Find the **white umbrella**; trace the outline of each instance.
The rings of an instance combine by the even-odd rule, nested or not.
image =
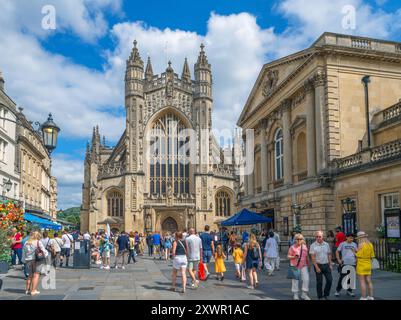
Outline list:
[[[107,222],[106,233],[107,237],[110,237],[111,232],[110,231],[110,227],[108,223]]]

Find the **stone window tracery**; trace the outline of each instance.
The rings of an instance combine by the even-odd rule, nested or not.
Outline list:
[[[187,160],[189,152],[184,146],[188,143],[189,137],[187,137],[186,126],[180,117],[171,113],[166,113],[153,123],[150,139],[150,194],[167,194],[168,185],[172,186],[173,193],[178,194],[189,194],[189,164]]]
[[[224,191],[220,191],[216,194],[215,201],[216,205],[215,206],[215,212],[216,216],[220,216],[224,217],[232,215],[231,214],[231,201],[230,197],[228,193]]]
[[[107,194],[107,208],[108,216],[123,217],[124,213],[124,208],[123,197],[121,193],[117,191],[112,191]]]

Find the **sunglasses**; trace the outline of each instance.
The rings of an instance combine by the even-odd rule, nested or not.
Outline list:
[[[297,238],[296,240],[298,241],[299,240],[304,240],[301,238]]]
[[[316,238],[324,238],[321,236],[316,236]]]

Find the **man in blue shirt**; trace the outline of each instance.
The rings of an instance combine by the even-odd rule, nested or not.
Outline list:
[[[116,242],[118,246],[118,250],[115,262],[115,268],[118,269],[118,262],[120,258],[122,258],[121,269],[125,269],[126,260],[128,256],[129,250],[129,238],[127,234],[126,234],[124,230],[119,236],[116,241]]]
[[[155,253],[154,259],[156,259],[156,255],[159,254],[159,260],[163,259],[162,258],[161,249],[161,237],[159,232],[157,230],[156,233],[153,234],[153,239],[154,255]]]
[[[212,236],[209,232],[210,228],[208,225],[206,225],[203,233],[199,234],[202,241],[203,255],[203,261],[202,261],[204,265],[206,273],[206,280],[207,280],[210,274],[208,270],[208,263],[210,263],[211,258],[214,254],[215,248],[214,244],[214,240]]]
[[[242,235],[242,239],[243,243],[245,243],[249,241],[249,235],[247,231],[244,231]]]

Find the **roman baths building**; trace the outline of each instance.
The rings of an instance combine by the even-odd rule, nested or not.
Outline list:
[[[144,232],[159,231],[163,232],[180,230],[191,227],[202,230],[207,223],[213,229],[217,229],[218,223],[234,213],[238,183],[232,164],[227,164],[224,153],[211,133],[213,104],[212,85],[212,71],[202,44],[194,70],[194,79],[191,78],[190,67],[185,59],[181,76],[175,73],[170,62],[162,75],[154,75],[150,57],[145,68],[135,41],[130,57],[126,63],[125,88],[126,127],[115,147],[110,147],[101,139],[98,127],[94,128],[92,141],[87,147],[84,167],[83,200],[81,211],[81,230],[95,232],[109,224],[112,229],[119,230]]]
[[[285,239],[295,227],[309,237],[317,230],[329,231],[340,225],[348,231],[363,230],[373,237],[377,236],[376,227],[384,223],[386,215],[400,215],[401,175],[401,43],[330,33],[325,33],[307,49],[266,64],[262,68],[237,123],[243,129],[254,129],[255,135],[253,148],[254,158],[254,172],[245,177],[245,191],[240,194],[239,207],[247,207],[274,219],[272,224]]]

